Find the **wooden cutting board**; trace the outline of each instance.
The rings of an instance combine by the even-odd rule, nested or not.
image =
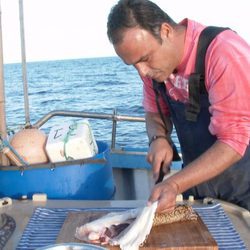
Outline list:
[[[153,227],[150,233],[144,246],[139,249],[147,250],[189,250],[193,249],[198,250],[217,250],[218,246],[200,217],[199,216],[197,221],[192,221],[180,222],[164,225]],[[57,243],[82,242],[74,237],[75,232],[76,228],[88,222],[97,219],[108,212],[84,211],[82,212],[70,212],[67,217],[59,234],[57,239]],[[111,250],[116,250],[121,249],[118,247],[104,246]]]

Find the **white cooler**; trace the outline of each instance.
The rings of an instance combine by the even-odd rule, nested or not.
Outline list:
[[[46,151],[49,158],[51,162],[58,162],[68,160],[88,158],[93,156],[98,153],[98,148],[90,125],[87,119],[83,119],[82,121],[79,121],[64,123],[61,125],[52,127],[49,134],[46,145]]]

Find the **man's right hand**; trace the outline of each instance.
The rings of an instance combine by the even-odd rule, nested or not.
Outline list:
[[[161,166],[163,167],[163,171],[166,175],[169,171],[170,167],[173,157],[173,150],[170,144],[167,140],[166,138],[159,138],[155,140],[150,144],[148,153],[147,157],[147,161],[151,164],[153,173],[153,177],[155,181],[158,179],[160,171]]]

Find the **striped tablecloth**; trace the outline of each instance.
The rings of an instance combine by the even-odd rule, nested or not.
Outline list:
[[[66,217],[68,212],[77,211],[121,211],[127,208],[90,208],[84,209],[62,208],[64,209],[56,208],[37,208],[34,212],[24,232],[18,245],[17,250],[27,249],[32,250],[47,245],[54,244]],[[197,211],[208,228],[210,232],[216,241],[220,249],[229,250],[243,250],[247,248],[244,243],[241,239],[238,233],[235,229],[231,221],[220,204],[216,204],[203,207],[194,207],[195,211]]]

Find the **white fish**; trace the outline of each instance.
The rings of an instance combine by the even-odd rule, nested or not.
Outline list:
[[[120,245],[121,250],[138,250],[140,245],[145,241],[151,230],[153,223],[156,210],[158,203],[159,202],[154,202],[152,205],[144,207],[133,222],[120,234],[115,238],[110,240],[110,244],[113,245]]]
[[[92,243],[106,244],[115,245],[120,245],[121,250],[134,250],[139,249],[139,246],[144,242],[152,227],[154,217],[157,206],[157,201],[151,205],[140,208],[132,209],[124,211],[110,213],[98,219],[91,222],[87,223],[80,227],[76,229],[75,237],[80,240],[86,241]],[[112,226],[117,225],[123,224],[124,223],[129,223],[130,225],[117,236],[113,238],[105,235],[106,230]]]
[[[76,238],[80,240],[95,243],[102,243],[100,237],[101,238],[103,236],[107,228],[109,228],[114,225],[116,226],[117,225],[128,222],[128,220],[130,224],[131,219],[133,219],[137,217],[140,212],[141,212],[142,208],[135,208],[137,209],[132,209],[124,211],[119,212],[115,212],[109,213],[98,219],[91,222],[87,223],[80,227],[77,227],[75,235]],[[107,243],[108,242],[103,242],[103,243]]]
[[[197,220],[197,215],[190,205],[178,205],[172,212],[160,214],[156,213],[158,202],[155,202],[149,206],[118,212],[110,213],[98,219],[77,228],[75,236],[78,239],[92,243],[116,245],[119,245],[122,250],[138,250],[140,246],[144,243],[150,233],[152,226],[154,226],[171,223],[179,221]]]

